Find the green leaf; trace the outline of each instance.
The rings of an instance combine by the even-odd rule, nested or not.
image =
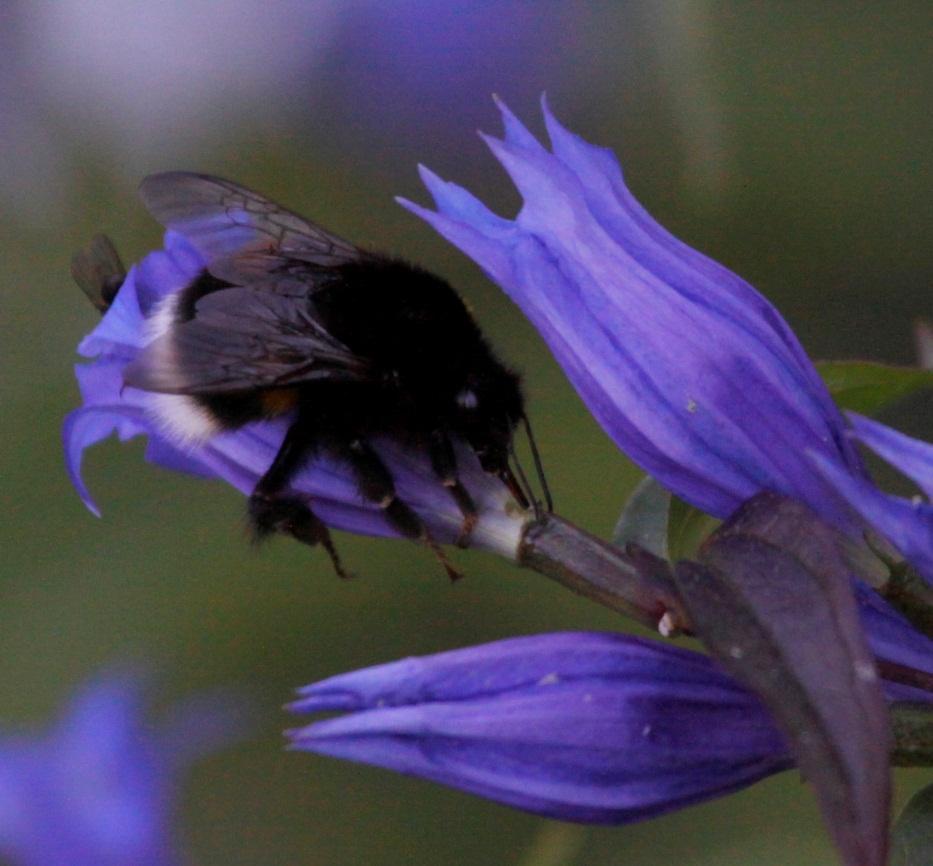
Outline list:
[[[634,543],[663,559],[668,559],[668,535],[669,513],[672,495],[651,476],[646,476],[636,486],[625,505],[613,532],[613,544],[624,549],[629,544]]]
[[[720,520],[705,513],[672,495],[668,520],[668,548],[670,561],[675,562],[681,559],[693,557],[701,545],[720,524]]]
[[[679,559],[693,556],[701,544],[720,524],[719,520],[686,503],[673,495],[651,476],[646,476],[635,488],[624,507],[613,533],[613,544],[624,549],[629,544],[636,544],[659,558],[675,562]]]
[[[822,361],[816,365],[833,398],[842,409],[854,411],[872,417],[891,404],[921,390],[933,387],[933,370],[896,366],[864,361]]]
[[[923,789],[912,797],[898,819],[893,832],[891,866],[933,866],[933,784]]]

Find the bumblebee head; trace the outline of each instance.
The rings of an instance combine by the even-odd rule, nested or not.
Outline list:
[[[477,455],[484,470],[498,475],[508,467],[509,450],[514,430],[524,412],[524,402],[518,375],[496,363],[488,367],[471,371],[455,396],[457,427]]]

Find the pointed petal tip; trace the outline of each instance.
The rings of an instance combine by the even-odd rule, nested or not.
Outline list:
[[[510,128],[527,133],[527,131],[524,126],[513,111],[509,107],[505,101],[496,93],[492,93],[492,100],[502,116],[505,125],[507,136]]]
[[[421,206],[404,196],[399,195],[394,197],[395,202],[407,210],[412,211],[416,211],[423,206]]]
[[[430,223],[432,219],[438,216],[437,212],[429,208],[412,201],[402,196],[397,196],[395,201],[405,209],[420,218]]]
[[[498,93],[493,92],[491,95],[493,103],[500,113],[507,127],[510,122],[518,122],[516,117],[506,103]]]
[[[426,165],[419,163],[417,167],[420,178],[426,187],[433,192],[434,189],[442,187],[446,182],[436,173]]]
[[[358,710],[365,708],[366,702],[357,692],[349,689],[333,688],[323,688],[323,683],[317,683],[297,690],[298,698],[285,704],[283,708],[290,713],[308,714],[322,712],[346,712]]]
[[[420,178],[423,180],[426,176],[434,174],[429,167],[427,167],[424,163],[418,162],[416,167]]]
[[[507,145],[506,141],[483,131],[484,130],[477,130],[477,134],[480,138],[494,154],[498,155],[501,149],[505,148]]]
[[[62,428],[62,440],[67,474],[71,482],[82,502],[91,514],[98,518],[102,516],[101,512],[92,497],[81,474],[81,464],[83,453],[87,443],[76,441],[79,432],[76,428],[80,420],[82,409],[77,409],[65,418]]]

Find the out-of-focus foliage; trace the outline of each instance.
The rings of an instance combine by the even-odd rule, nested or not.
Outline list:
[[[490,94],[497,91],[522,116],[533,117],[542,90],[566,124],[618,152],[635,193],[668,229],[745,277],[779,307],[812,356],[911,363],[910,322],[930,314],[931,86],[928,3],[796,7],[781,3],[554,4],[532,15],[524,3],[454,4],[365,2],[261,4],[102,4],[14,0],[5,4],[0,27],[0,345],[3,349],[0,577],[0,716],[11,724],[38,721],[99,662],[124,654],[153,656],[168,674],[166,699],[201,685],[246,680],[270,709],[282,704],[294,686],[365,665],[519,634],[621,627],[613,615],[480,553],[459,556],[468,578],[451,587],[426,552],[403,542],[337,538],[361,579],[341,584],[323,556],[281,540],[254,554],[244,538],[241,497],[213,483],[169,475],[143,464],[141,446],[101,446],[88,456],[87,470],[103,519],[89,517],[66,479],[59,441],[60,418],[77,404],[73,348],[98,315],[67,276],[70,254],[99,230],[112,234],[127,262],[159,243],[160,232],[135,199],[134,186],[145,172],[174,168],[211,171],[250,184],[354,240],[419,260],[457,284],[501,353],[524,373],[533,420],[561,513],[606,536],[638,475],[601,433],[521,315],[465,259],[394,204],[392,195],[420,196],[417,161],[465,185],[508,216],[518,204],[473,133],[477,125],[498,132]],[[270,711],[265,737],[230,759],[218,759],[198,770],[183,808],[186,836],[199,864],[522,863],[547,823],[481,800],[388,773],[282,750],[279,731],[289,720]],[[832,857],[817,812],[789,773],[739,795],[624,829],[590,829],[571,863],[812,864]],[[884,420],[929,440],[930,398],[918,394],[888,412]],[[901,797],[924,781],[921,771],[898,774]]]

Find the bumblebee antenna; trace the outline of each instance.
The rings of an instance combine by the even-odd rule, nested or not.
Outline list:
[[[522,503],[526,508],[530,504],[535,514],[536,519],[540,517],[540,504],[532,489],[516,453],[513,442],[509,442],[509,452],[511,459],[514,463],[518,477],[520,488],[526,501]]]
[[[106,313],[123,283],[127,272],[111,240],[105,235],[97,234],[87,247],[75,253],[71,262],[71,273],[74,280],[101,314]]]
[[[529,420],[526,414],[522,412],[522,419],[526,432],[536,471],[542,490],[547,510],[549,513],[553,513],[553,499],[544,473],[543,466]]]

